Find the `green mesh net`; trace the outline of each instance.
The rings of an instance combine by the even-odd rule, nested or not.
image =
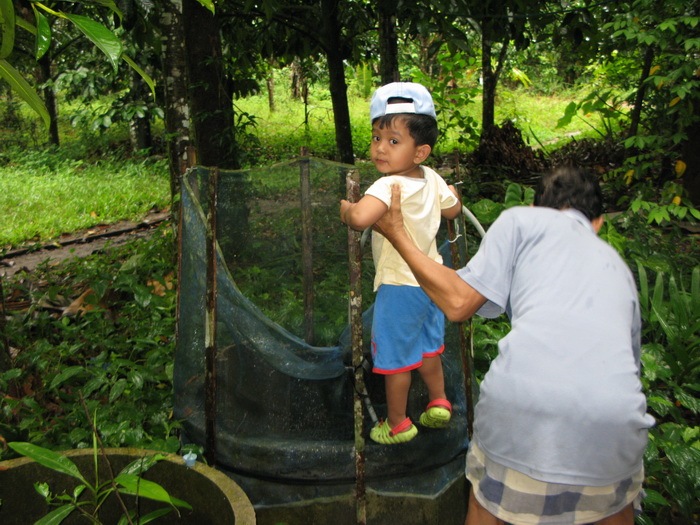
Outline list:
[[[232,474],[248,493],[254,503],[271,503],[300,498],[300,486],[316,495],[346,490],[355,480],[352,355],[347,320],[347,291],[317,298],[314,317],[338,329],[328,345],[314,346],[300,338],[298,327],[283,327],[269,317],[286,308],[285,301],[294,296],[285,286],[298,287],[301,254],[300,233],[285,234],[289,225],[300,224],[299,187],[300,166],[311,172],[314,248],[326,253],[314,254],[314,275],[347,271],[347,231],[338,218],[338,205],[347,170],[355,167],[314,159],[301,159],[252,171],[218,171],[216,198],[210,194],[212,171],[201,167],[189,171],[182,183],[179,264],[180,268],[175,369],[175,417],[183,421],[185,439],[203,446],[207,443],[205,404],[207,388],[214,388],[216,464]],[[463,476],[463,456],[468,443],[464,378],[458,328],[447,322],[446,347],[443,360],[447,394],[453,405],[453,421],[446,430],[422,429],[417,439],[398,447],[376,446],[367,436],[374,421],[364,413],[366,482],[391,486],[401,491],[438,492],[456,477]],[[210,203],[216,201],[216,276],[215,385],[206,385],[207,228]],[[255,287],[256,268],[270,266],[273,260],[279,273],[262,297],[286,288],[281,297],[272,299],[265,312],[246,297],[235,281],[238,272],[246,276],[247,286]],[[383,378],[365,373],[368,399],[381,418],[385,414]],[[415,422],[428,401],[427,393],[416,374],[410,394],[408,413]],[[363,303],[370,306],[364,314],[365,357],[371,371],[371,357],[368,341],[371,328],[371,299]],[[371,291],[371,256],[367,253],[366,279]],[[443,244],[443,259],[450,265],[450,252]],[[339,313],[345,319],[339,328],[333,322]]]

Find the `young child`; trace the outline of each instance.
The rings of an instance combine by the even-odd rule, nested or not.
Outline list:
[[[449,186],[434,170],[421,165],[430,154],[438,135],[436,116],[431,94],[421,84],[396,82],[381,87],[374,93],[370,107],[372,129],[371,158],[378,171],[384,175],[371,186],[358,203],[341,200],[340,211],[341,220],[355,230],[363,230],[373,225],[390,208],[392,184],[400,184],[405,227],[422,252],[435,261],[442,262],[435,240],[442,216],[451,220],[460,214],[462,205],[453,186]],[[446,398],[441,357],[444,347],[444,315],[421,289],[410,269],[393,247],[380,233],[372,232],[372,249],[376,271],[374,283],[376,293],[371,341],[374,365],[373,372],[385,376],[388,419],[380,422],[370,431],[370,439],[381,444],[404,443],[414,438],[418,431],[406,413],[412,370],[417,369],[427,387],[430,401],[419,420],[421,425],[433,428],[443,428],[450,422],[452,406]]]

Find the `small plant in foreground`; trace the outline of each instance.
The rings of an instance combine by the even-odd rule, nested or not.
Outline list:
[[[70,494],[53,494],[47,482],[38,482],[34,485],[36,490],[46,501],[50,507],[57,507],[44,517],[37,521],[35,525],[57,525],[76,511],[92,523],[100,525],[100,514],[104,504],[111,495],[115,496],[123,513],[117,524],[146,524],[175,510],[179,513],[178,508],[193,509],[188,503],[173,497],[159,484],[142,478],[143,473],[165,457],[160,454],[142,457],[130,463],[115,476],[110,461],[96,427],[96,415],[91,418],[94,484],[90,482],[70,458],[54,451],[27,442],[12,442],[7,445],[17,452],[52,470],[76,478],[79,483]],[[144,498],[168,504],[170,506],[155,510],[141,517],[139,509],[129,510],[123,495]],[[100,476],[98,453],[105,460],[108,470],[107,476]],[[81,397],[81,403],[84,410],[89,417],[87,405]]]
[[[119,499],[119,503],[124,513],[117,524],[146,524],[179,508],[192,509],[188,503],[173,497],[160,485],[140,477],[143,473],[164,457],[160,455],[155,455],[135,460],[120,471],[118,475],[110,477],[107,481],[100,482],[98,467],[98,448],[94,446],[94,482],[92,483],[82,474],[76,464],[66,456],[48,449],[24,442],[13,442],[8,445],[17,452],[52,470],[76,478],[79,483],[70,494],[52,494],[49,485],[44,482],[35,482],[35,488],[40,495],[44,497],[49,505],[57,507],[43,518],[37,521],[35,525],[59,524],[76,510],[93,524],[101,523],[99,516],[100,509],[109,496],[113,494]],[[128,495],[145,498],[170,505],[152,512],[144,516],[138,516],[137,511],[128,509],[121,495]]]

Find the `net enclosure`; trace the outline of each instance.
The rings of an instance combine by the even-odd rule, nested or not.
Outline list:
[[[189,170],[182,182],[179,242],[179,289],[174,377],[175,417],[182,421],[185,441],[215,448],[215,462],[241,484],[255,504],[272,504],[305,497],[332,494],[351,488],[356,476],[353,400],[355,385],[348,317],[347,275],[347,230],[337,217],[345,171],[356,167],[303,157],[290,162],[256,170],[227,171],[196,167]],[[462,336],[458,326],[448,322],[443,360],[447,393],[454,409],[451,425],[445,430],[420,429],[418,437],[405,445],[388,447],[374,444],[367,438],[372,425],[371,408],[381,417],[386,415],[383,378],[365,372],[367,408],[363,415],[366,484],[389,490],[438,492],[456,477],[463,477],[463,458],[469,441]],[[315,299],[314,322],[327,327],[316,330],[322,343],[305,341],[298,325],[283,315],[293,303],[298,311],[302,253],[300,233],[282,234],[303,222],[299,186],[300,170],[310,173],[313,243],[313,278],[326,283],[341,278],[339,286],[325,286]],[[364,366],[371,371],[370,335],[373,267],[370,253],[363,255],[364,304],[368,306],[362,316]],[[427,393],[416,372],[409,399],[408,414],[415,422],[427,403]],[[265,311],[245,294],[235,279],[240,273],[247,289],[255,290],[266,303]],[[450,248],[438,238],[445,264],[451,264]],[[256,283],[263,267],[270,282]]]

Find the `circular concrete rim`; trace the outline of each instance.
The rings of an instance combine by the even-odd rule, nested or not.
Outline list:
[[[199,461],[191,469],[207,478],[217,485],[231,503],[236,524],[254,525],[256,521],[254,508],[249,498],[238,484],[223,473]],[[160,454],[167,461],[185,467],[183,458],[176,454],[161,452],[156,450],[135,448],[105,448],[104,454],[127,455],[137,457]],[[17,467],[35,461],[26,457],[21,457],[15,459],[0,461],[0,470],[4,470]],[[59,452],[67,457],[93,455],[94,451],[90,448],[84,449],[73,449]]]

